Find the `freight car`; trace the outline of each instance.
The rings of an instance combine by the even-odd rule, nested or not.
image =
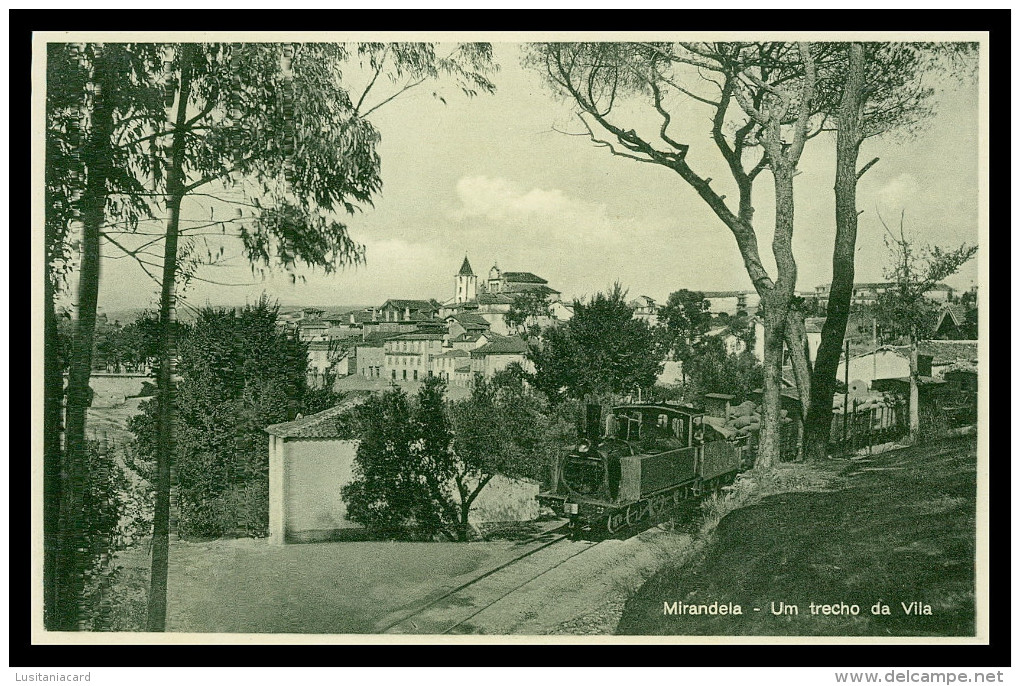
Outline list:
[[[741,464],[741,451],[706,422],[704,412],[691,406],[668,403],[644,403],[615,406],[606,416],[599,440],[584,439],[560,457],[549,489],[538,496],[540,503],[568,516],[573,529],[613,535],[626,528],[657,519],[690,500],[733,482]]]

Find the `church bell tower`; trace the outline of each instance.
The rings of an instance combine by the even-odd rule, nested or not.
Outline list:
[[[460,269],[455,278],[456,289],[455,290],[455,303],[460,304],[476,300],[477,294],[477,277],[474,273],[466,255]]]

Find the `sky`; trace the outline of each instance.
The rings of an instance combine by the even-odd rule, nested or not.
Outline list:
[[[583,136],[567,135],[582,131],[569,103],[557,96],[538,73],[520,66],[521,44],[496,43],[496,93],[469,98],[450,89],[440,90],[445,105],[427,84],[381,107],[371,118],[381,134],[382,190],[371,209],[347,219],[353,238],[366,246],[366,264],[329,274],[305,269],[297,280],[282,272],[254,277],[241,256],[198,274],[233,286],[192,283],[184,295],[192,305],[232,305],[256,299],[264,292],[284,305],[332,306],[382,304],[387,298],[434,298],[444,301],[453,295],[454,277],[466,255],[481,279],[495,263],[503,270],[535,272],[568,298],[588,296],[619,281],[632,296],[648,295],[662,302],[674,290],[740,290],[752,288],[731,234],[699,198],[673,171],[616,157]],[[908,234],[934,245],[951,246],[978,241],[978,83],[950,82],[933,75],[941,89],[936,114],[916,135],[871,139],[861,148],[860,165],[877,156],[881,160],[862,178],[858,189],[859,227],[856,269],[858,281],[882,280],[887,257],[879,214],[895,228],[902,209]],[[824,134],[807,144],[795,183],[796,208],[794,250],[798,265],[798,291],[830,282],[834,215],[834,140]],[[158,295],[155,286],[131,260],[104,259],[99,305],[107,311],[154,306]],[[707,109],[701,106],[681,107],[670,131],[688,136],[691,166],[723,187],[727,173],[710,141]],[[766,172],[755,185],[756,226],[766,266],[771,268],[772,179]],[[976,260],[947,282],[964,290],[978,281]],[[201,201],[191,201],[183,209],[185,217],[208,217],[209,207]],[[117,252],[107,244],[104,254],[111,259]]]

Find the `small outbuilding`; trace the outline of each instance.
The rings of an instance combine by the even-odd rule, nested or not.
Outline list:
[[[345,417],[361,399],[355,398],[324,411],[288,422],[272,425],[265,429],[269,436],[269,525],[270,541],[275,544],[335,539],[345,530],[359,527],[346,519],[346,505],[340,496],[340,489],[353,479],[353,465],[358,443]]]
[[[265,429],[269,436],[269,535],[271,543],[276,544],[364,538],[368,534],[360,525],[347,519],[347,507],[341,495],[342,488],[353,481],[355,459],[359,443],[351,421],[351,412],[367,396],[357,396],[327,410],[288,422],[272,425]],[[471,524],[519,521],[529,521],[539,516],[538,496],[539,484],[529,479],[517,480],[496,474],[471,505]]]

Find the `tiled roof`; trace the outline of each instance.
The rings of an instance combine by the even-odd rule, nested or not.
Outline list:
[[[411,333],[402,334],[393,338],[393,340],[435,340],[444,338],[445,334],[437,332],[415,332]]]
[[[479,305],[500,304],[511,304],[515,301],[512,297],[504,294],[480,293],[477,297],[477,301]]]
[[[467,257],[466,255],[458,274],[468,276],[473,276],[474,274],[471,267]]]
[[[454,338],[452,342],[472,342],[476,341],[480,338],[482,334],[478,332],[474,332],[468,331]]]
[[[518,283],[512,283],[508,284],[508,291],[512,293],[537,293],[542,295],[559,294],[560,292],[544,284],[537,284],[529,282],[522,282]]]
[[[655,300],[647,296],[641,295],[626,304],[631,308],[651,307],[655,306]]]
[[[434,303],[427,300],[405,299],[389,299],[381,306],[384,308],[388,305],[401,309],[422,310],[433,310],[437,308]]]
[[[954,303],[944,305],[936,316],[936,321],[932,331],[937,331],[942,325],[946,316],[948,316],[953,324],[958,327],[966,324],[967,315],[967,311],[963,306]]]
[[[490,322],[481,315],[474,312],[463,312],[450,316],[454,319],[463,326],[474,325],[482,327],[487,329],[490,328]]]
[[[805,332],[820,333],[826,319],[825,317],[807,317],[805,320]]]
[[[467,357],[469,354],[468,352],[462,349],[454,349],[443,353],[443,354],[435,356],[434,359]]]
[[[363,323],[373,321],[373,314],[372,310],[355,310],[357,311],[350,312],[344,315],[343,319],[349,322],[352,315],[354,319],[354,323]]]
[[[349,431],[344,431],[337,420],[354,407],[364,401],[366,395],[359,395],[347,399],[335,406],[321,412],[287,422],[271,425],[265,428],[266,433],[283,438],[308,439],[329,439],[344,438],[349,435]]]
[[[381,346],[387,340],[389,340],[398,336],[398,334],[393,332],[374,332],[365,335],[363,341],[357,343],[356,345],[360,347],[365,346]]]
[[[964,363],[976,363],[978,359],[978,341],[924,340],[918,342],[918,350],[920,354],[931,355],[933,364],[938,365]]]
[[[461,373],[466,372],[470,372],[471,366],[470,368],[470,363],[465,363],[467,364],[462,364],[455,367],[455,372]]]
[[[522,354],[526,352],[528,348],[526,342],[518,336],[511,336],[497,339],[471,351],[471,356],[483,356],[493,354]]]
[[[506,282],[529,283],[544,284],[548,283],[547,280],[543,279],[532,273],[528,272],[503,272],[502,277]]]

